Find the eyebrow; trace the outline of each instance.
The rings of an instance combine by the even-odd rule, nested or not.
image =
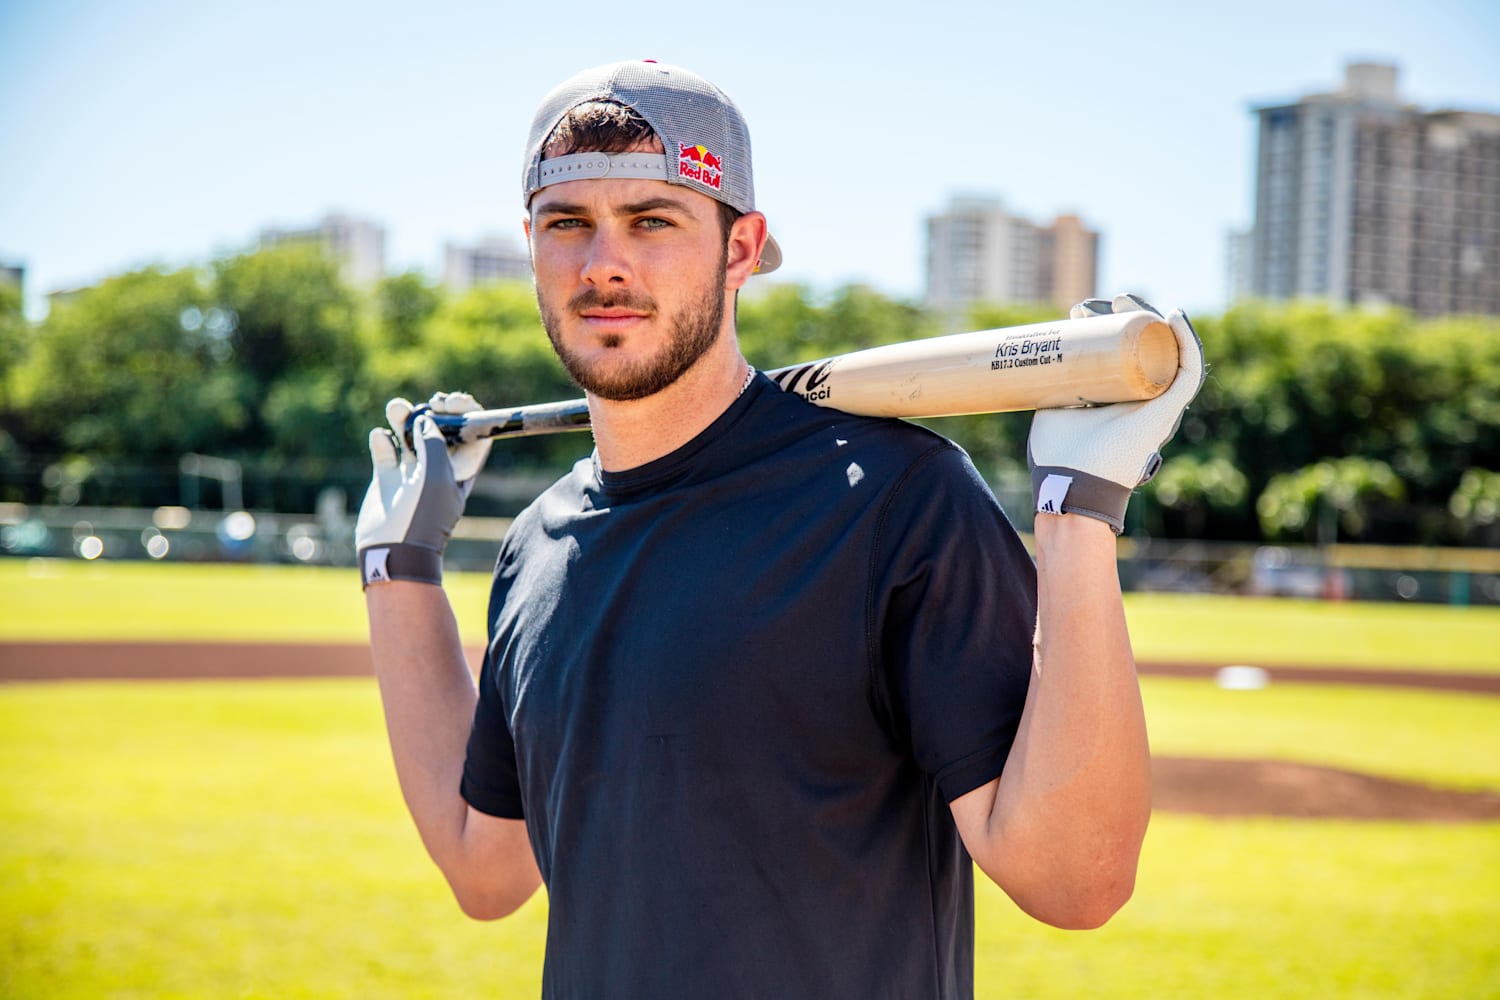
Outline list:
[[[665,210],[678,212],[684,215],[692,215],[689,207],[684,201],[666,196],[660,196],[621,205],[616,208],[617,214],[634,215]],[[551,216],[558,215],[574,216],[591,214],[589,209],[581,203],[563,202],[553,202],[543,204],[534,210],[535,214]]]

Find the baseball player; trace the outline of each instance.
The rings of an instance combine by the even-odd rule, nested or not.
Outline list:
[[[754,200],[748,130],[738,108],[714,85],[676,66],[635,61],[587,70],[554,89],[535,115],[525,153],[522,194],[540,312],[554,349],[587,397],[596,448],[517,517],[499,552],[488,611],[488,647],[476,688],[441,581],[441,553],[490,444],[447,445],[428,415],[399,399],[386,406],[391,429],[371,431],[374,476],[356,527],[375,665],[402,791],[427,849],[471,917],[510,914],[544,884],[550,897],[543,991],[548,997],[965,997],[973,994],[973,863],[1034,918],[1062,927],[1097,927],[1130,897],[1150,809],[1149,750],[1114,558],[1129,493],[1150,476],[1204,374],[1200,343],[1180,311],[1166,317],[1179,341],[1180,371],[1169,391],[1149,402],[1036,413],[1029,443],[1036,509],[1034,561],[965,454],[946,439],[906,422],[849,416],[781,391],[740,355],[733,304],[738,289],[779,265],[782,254]],[[1125,297],[1075,306],[1075,315],[1151,307]],[[433,396],[431,411],[465,413],[479,404],[462,393]]]

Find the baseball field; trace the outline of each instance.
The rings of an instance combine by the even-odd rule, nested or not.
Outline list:
[[[528,997],[539,993],[545,895],[503,922],[477,925],[463,918],[421,847],[396,788],[375,689],[363,654],[363,604],[349,570],[0,560],[0,996],[6,998],[141,998]],[[1500,997],[1500,609],[1133,595],[1127,601],[1157,762],[1157,802],[1134,900],[1101,931],[1057,932],[1025,918],[999,891],[978,883],[978,995],[984,997]],[[484,577],[456,576],[449,585],[470,646],[483,644]],[[1272,683],[1252,691],[1215,685],[1213,670],[1232,663],[1267,667]]]

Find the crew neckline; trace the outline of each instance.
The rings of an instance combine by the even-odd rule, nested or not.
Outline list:
[[[698,457],[722,440],[771,385],[770,380],[757,371],[752,371],[745,388],[717,418],[690,440],[666,455],[630,469],[610,472],[601,467],[596,447],[591,456],[593,485],[612,500],[623,500],[678,482],[699,469]]]

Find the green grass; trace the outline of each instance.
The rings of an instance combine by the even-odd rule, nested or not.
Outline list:
[[[506,984],[492,995],[538,995],[545,901],[539,896],[519,918],[500,925],[477,925],[462,918],[435,868],[427,860],[395,786],[373,681],[127,684],[0,687],[0,996],[11,998],[181,997],[463,997],[499,973]]]
[[[8,612],[0,622],[0,640],[215,640],[245,642],[365,642],[367,637],[364,603],[355,569],[347,568],[215,564],[91,563],[74,560],[0,560],[0,603]],[[488,578],[485,574],[450,573],[446,586],[469,640],[482,643]]]
[[[1500,607],[1457,607],[1441,605],[1312,601],[1277,598],[1226,597],[1209,595],[1129,594],[1126,601],[1133,642],[1140,659],[1273,665],[1283,664],[1500,673]]]
[[[0,603],[8,612],[0,621],[0,640],[88,639],[364,642],[366,634],[363,602],[353,570],[305,567],[198,565],[0,559]],[[1126,601],[1137,656],[1142,660],[1381,667],[1500,673],[1500,608],[1458,608],[1443,606],[1305,602],[1296,600],[1145,594],[1130,594]],[[481,573],[451,573],[446,583],[467,642],[482,645],[488,576]]]
[[[1213,998],[1217,1000],[1324,1000],[1334,998],[1494,998],[1500,979],[1500,949],[1495,948],[1495,921],[1500,918],[1500,824],[1430,826],[1277,820],[1219,821],[1176,815],[1157,815],[1148,834],[1134,899],[1100,931],[1073,934],[1046,927],[1021,915],[999,890],[981,881],[977,901],[977,994],[984,997],[1073,998]]]
[[[0,686],[0,996],[14,1000],[119,997],[445,997],[538,995],[546,906],[543,895],[498,925],[463,919],[421,847],[396,790],[372,680],[55,684]],[[1500,917],[1500,824],[1415,825],[1275,820],[1228,821],[1159,814],[1148,837],[1136,898],[1106,928],[1084,934],[1055,931],[1032,922],[982,879],[978,903],[978,992],[980,997],[1155,997],[1276,998],[1484,996],[1500,979],[1493,929]],[[1159,748],[1185,751],[1218,747],[1266,756],[1275,745],[1319,757],[1310,731],[1318,716],[1338,721],[1330,743],[1349,744],[1349,765],[1380,771],[1395,763],[1381,743],[1391,736],[1389,710],[1358,689],[1318,689],[1328,699],[1274,701],[1282,692],[1225,693],[1203,682],[1152,679],[1146,701]],[[1495,758],[1492,698],[1422,694],[1403,742],[1425,729],[1436,739],[1483,738],[1478,749]],[[1422,770],[1446,784],[1493,783],[1494,769],[1434,752]],[[1274,719],[1288,718],[1291,736],[1277,736]]]

